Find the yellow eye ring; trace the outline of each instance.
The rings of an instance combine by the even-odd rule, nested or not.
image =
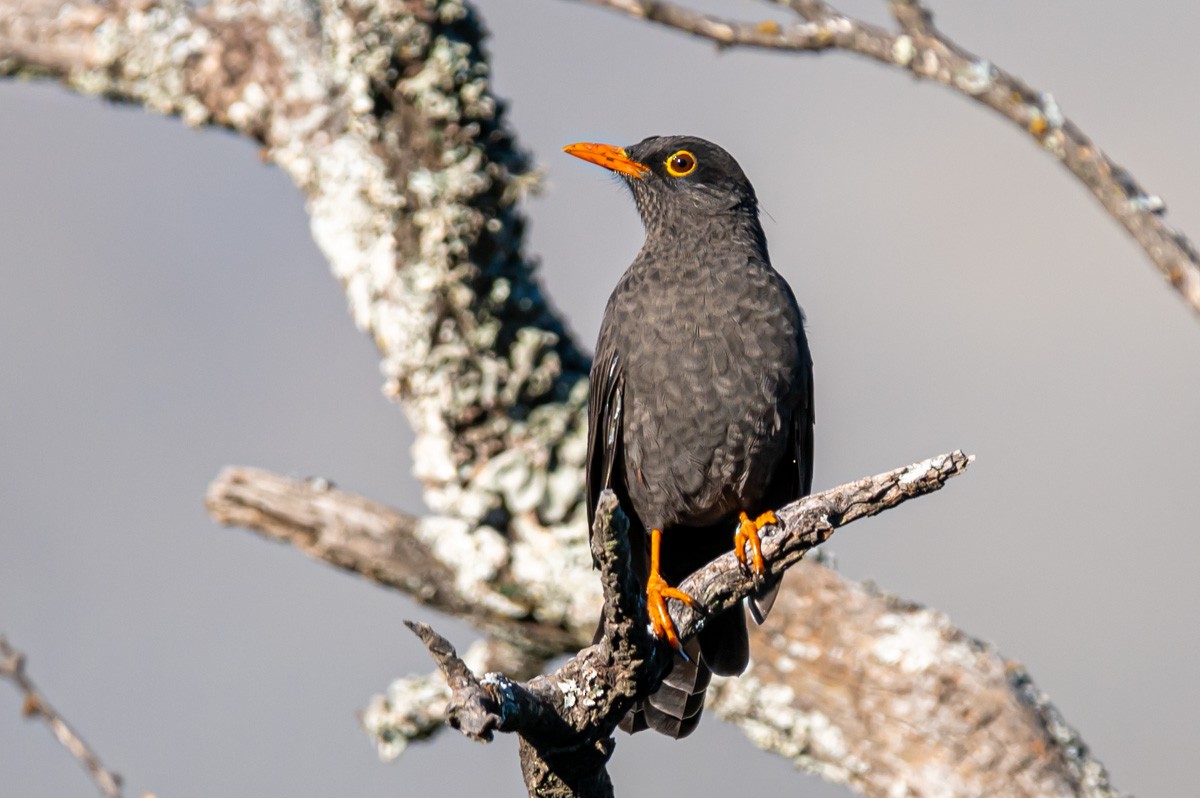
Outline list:
[[[669,175],[678,178],[685,177],[690,174],[696,169],[697,163],[695,158],[692,153],[686,150],[679,150],[670,156],[665,163],[666,169]]]

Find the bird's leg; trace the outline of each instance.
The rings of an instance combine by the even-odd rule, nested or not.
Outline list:
[[[768,511],[761,514],[755,519],[751,520],[744,511],[739,514],[739,528],[735,535],[734,548],[735,555],[744,567],[748,567],[756,578],[762,578],[765,574],[765,567],[762,555],[760,538],[758,533],[764,526],[778,523],[778,519],[772,511]],[[752,561],[748,564],[745,548],[748,543],[752,553]]]
[[[674,650],[681,651],[682,646],[673,622],[667,608],[666,600],[672,597],[694,608],[698,605],[689,594],[668,585],[659,571],[662,530],[656,528],[651,530],[651,545],[650,572],[647,585],[647,607],[653,633],[659,639],[665,638]]]

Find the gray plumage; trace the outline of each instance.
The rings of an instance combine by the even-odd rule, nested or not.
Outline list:
[[[663,529],[661,573],[673,587],[699,567],[731,549],[739,511],[753,518],[809,492],[812,484],[813,372],[800,309],[785,279],[771,267],[754,191],[737,162],[719,146],[695,137],[651,137],[623,150],[628,159],[647,168],[641,177],[624,174],[646,229],[646,242],[611,294],[603,319],[591,375],[588,469],[589,522],[601,489],[612,487],[632,522],[635,542],[654,528]],[[737,607],[708,620],[698,638],[686,645],[693,662],[678,658],[661,690],[633,709],[623,725],[629,732],[650,727],[679,738],[691,732],[698,722],[710,671],[727,676],[742,673],[749,657],[745,612]],[[694,168],[682,176],[672,176],[667,163],[681,150],[693,156]],[[779,586],[771,585],[751,605],[760,622]],[[644,556],[631,563],[644,585],[649,565]]]

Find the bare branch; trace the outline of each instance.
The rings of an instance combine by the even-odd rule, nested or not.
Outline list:
[[[613,791],[605,766],[614,747],[611,735],[637,695],[646,694],[660,683],[670,663],[669,653],[657,645],[647,626],[641,589],[631,569],[623,567],[632,557],[627,520],[610,490],[601,496],[591,541],[603,584],[605,634],[599,642],[586,648],[552,674],[520,683],[493,672],[478,680],[446,640],[424,624],[407,623],[424,642],[451,688],[447,722],[474,740],[489,741],[494,730],[520,734],[522,772],[530,795],[551,798],[611,798]]]
[[[651,635],[640,585],[627,565],[631,557],[628,525],[613,494],[606,490],[598,505],[591,541],[604,588],[604,635],[552,674],[520,684],[496,673],[477,679],[447,641],[424,624],[408,623],[427,647],[451,688],[447,722],[474,740],[489,741],[494,731],[515,732],[522,736],[522,768],[531,796],[611,797],[613,791],[604,768],[613,745],[611,735],[633,701],[656,690],[671,661],[671,649]],[[779,530],[764,536],[762,550],[767,574],[777,577],[840,526],[888,510],[912,498],[938,490],[949,479],[963,472],[973,459],[958,451],[811,495],[777,511]],[[757,584],[730,552],[693,574],[679,586],[700,603],[696,610],[677,604],[671,612],[682,640],[702,629],[704,619],[745,599]]]
[[[267,1],[256,5],[216,2],[198,9],[174,0],[71,4],[53,0],[8,0],[0,4],[0,75],[54,78],[83,93],[136,102],[153,111],[177,115],[190,125],[217,125],[231,128],[263,143],[272,144],[291,139],[296,116],[311,110],[326,97],[309,89],[307,96],[295,90],[298,77],[314,70],[319,51],[303,2]]]
[[[251,467],[225,467],[209,487],[205,504],[213,519],[226,526],[243,526],[269,539],[291,544],[313,557],[405,593],[424,605],[464,618],[483,631],[519,645],[530,653],[552,656],[578,648],[582,635],[564,627],[535,621],[533,608],[513,605],[513,593],[503,581],[487,587],[493,598],[480,597],[479,586],[436,554],[438,539],[469,536],[469,531],[457,529],[446,519],[418,519],[361,496],[342,491],[323,480],[298,480]]]
[[[120,798],[122,781],[120,776],[106,769],[94,752],[36,688],[26,671],[26,662],[24,654],[12,648],[5,637],[0,634],[0,679],[10,680],[23,695],[22,713],[26,718],[43,720],[63,747],[80,762],[102,794],[110,798]]]
[[[746,676],[721,683],[710,695],[710,703],[719,714],[741,725],[755,742],[830,780],[845,783],[867,796],[885,796],[897,780],[919,786],[921,776],[906,763],[943,761],[962,781],[961,793],[984,794],[969,786],[984,777],[1007,785],[1014,796],[1066,795],[1115,796],[1103,768],[1018,666],[956,628],[942,614],[880,594],[813,563],[802,561],[775,605],[769,625],[752,628],[754,661]],[[342,491],[248,469],[227,469],[211,491],[230,491],[230,507],[220,513],[228,522],[282,526],[278,540],[304,546],[309,554],[384,583],[404,583],[390,552],[407,544],[388,544],[389,535],[403,535],[405,515]],[[399,679],[363,712],[363,723],[387,759],[399,755],[408,742],[427,738],[445,725],[449,693],[441,675]],[[546,662],[502,641],[481,640],[463,658],[474,673],[499,672],[514,680],[529,680]],[[351,546],[363,533],[379,553],[341,556],[332,540]],[[576,651],[590,640],[589,630],[577,630],[556,654]],[[230,515],[241,501],[258,506],[262,521]],[[779,513],[786,525],[792,515],[815,512],[796,505]],[[961,767],[966,751],[979,754],[979,767]],[[778,533],[763,538],[769,552],[780,543]],[[923,776],[941,780],[946,771],[928,770]],[[232,499],[241,490],[250,492],[246,499]],[[849,767],[848,762],[867,763],[869,768]],[[920,722],[910,721],[921,710]]]
[[[1200,314],[1200,253],[1186,235],[1164,222],[1165,206],[1161,198],[1144,191],[1128,171],[1111,160],[1076,124],[1067,119],[1051,94],[1033,89],[1012,74],[958,46],[934,27],[931,13],[917,0],[889,0],[889,5],[903,32],[894,33],[846,15],[823,2],[785,0],[806,22],[789,25],[767,22],[735,21],[704,14],[667,0],[582,0],[709,40],[723,47],[738,46],[797,52],[816,52],[835,48],[856,53],[947,87],[998,112],[1057,158],[1092,194],[1110,216],[1120,223],[1194,312]]]
[[[368,705],[360,714],[360,723],[376,744],[380,758],[388,762],[402,754],[411,742],[428,739],[445,728],[450,692],[442,672],[436,671],[428,675],[403,677],[392,681],[385,694],[373,696]],[[513,679],[528,680],[543,672],[549,658],[533,653],[527,648],[494,638],[483,638],[472,644],[462,659],[470,670],[477,673],[500,672]],[[581,642],[569,650],[574,651],[585,643]]]
[[[762,537],[762,551],[768,576],[780,576],[803,557],[807,551],[826,541],[835,529],[860,519],[878,514],[919,496],[939,490],[949,479],[962,473],[974,459],[959,450],[807,496],[775,511],[782,529]],[[749,595],[756,587],[754,579],[730,552],[698,570],[680,584],[680,589],[689,594],[710,614],[731,607]],[[676,602],[671,613],[681,637],[689,636],[703,627],[703,614]]]

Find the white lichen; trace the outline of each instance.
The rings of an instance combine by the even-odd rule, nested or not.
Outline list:
[[[1058,104],[1052,94],[1045,92],[1040,95],[1040,103],[1041,111],[1048,125],[1052,129],[1058,129],[1062,127],[1065,122],[1065,118]]]
[[[831,781],[845,783],[853,774],[866,772],[867,765],[853,754],[844,733],[827,715],[817,711],[806,711],[796,706],[796,696],[789,686],[777,684],[765,684],[750,673],[736,679],[714,679],[710,692],[710,703],[721,717],[737,724],[756,746],[791,759],[797,766],[815,773]]]
[[[821,654],[821,650],[819,646],[804,643],[798,640],[792,640],[787,642],[785,650],[789,656],[805,660],[816,660]]]
[[[579,690],[574,682],[565,680],[557,682],[556,686],[563,695],[563,703],[564,707],[569,709],[575,706],[576,700]]]
[[[927,459],[911,465],[901,474],[898,481],[902,485],[909,485],[917,482],[924,478],[928,472],[939,470],[945,466],[945,457],[940,455],[936,457]]]
[[[997,73],[995,68],[988,60],[980,60],[970,63],[964,67],[956,70],[952,77],[955,86],[969,95],[976,96],[991,88],[994,83]]]
[[[385,695],[374,695],[360,715],[360,723],[374,741],[380,760],[389,761],[401,755],[411,741],[426,737],[444,727],[449,690],[439,674],[427,676],[411,676],[393,680]]]
[[[1143,194],[1132,197],[1128,200],[1129,206],[1136,211],[1157,214],[1165,213],[1166,208],[1165,201],[1160,197],[1156,195],[1147,195]]]
[[[898,667],[903,673],[914,673],[922,671],[938,662],[943,650],[943,638],[938,614],[926,609],[911,612],[882,614],[875,625],[882,631],[875,640],[871,649],[872,655],[883,664]]]
[[[416,537],[426,543],[434,554],[454,572],[456,591],[483,609],[511,617],[519,617],[525,613],[525,609],[497,591],[494,585],[501,571],[508,563],[510,551],[505,539],[494,529],[485,525],[474,526],[462,519],[431,516],[420,519],[416,529]]]

